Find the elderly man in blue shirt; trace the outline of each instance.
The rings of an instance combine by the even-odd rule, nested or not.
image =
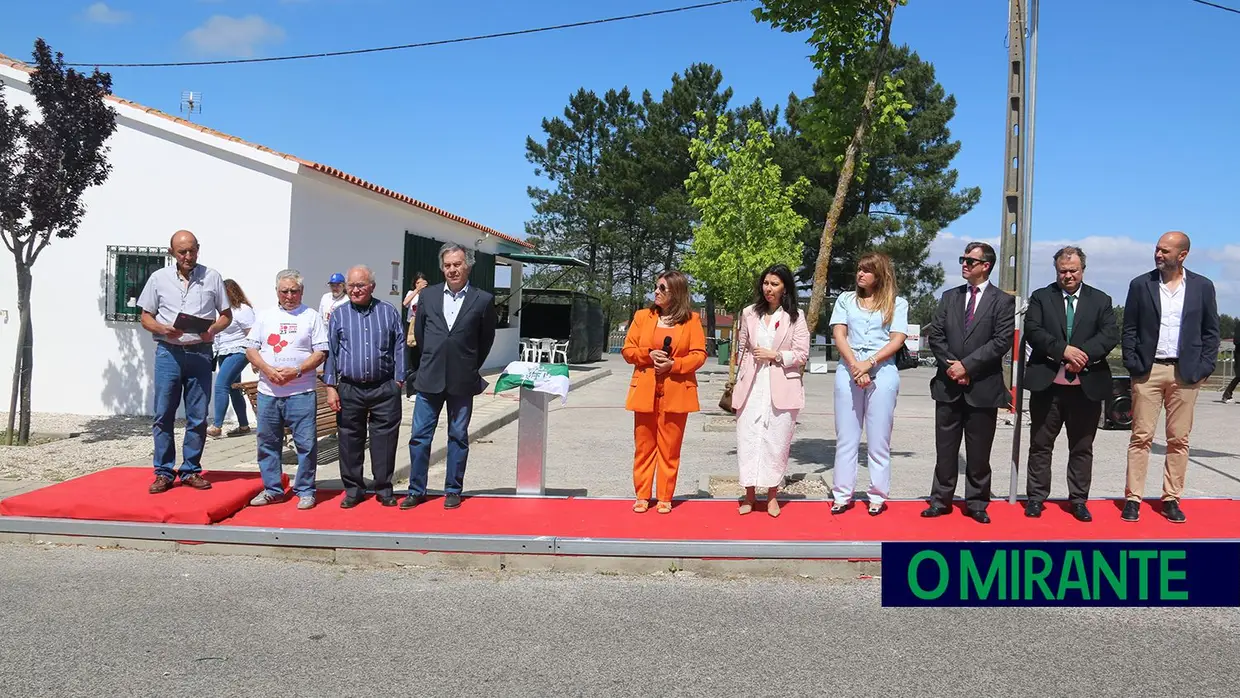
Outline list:
[[[329,406],[337,413],[340,472],[346,492],[339,506],[346,509],[357,506],[365,499],[366,491],[363,468],[363,451],[369,426],[371,465],[376,498],[382,506],[397,506],[392,486],[398,435],[402,415],[401,394],[405,373],[405,334],[400,314],[393,305],[372,297],[376,285],[373,273],[367,266],[354,266],[347,272],[346,289],[350,301],[332,311],[328,329],[328,352],[323,379],[327,389]]]

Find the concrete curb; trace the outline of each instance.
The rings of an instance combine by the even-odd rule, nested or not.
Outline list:
[[[519,406],[514,402],[496,415],[488,420],[470,428],[470,438],[471,442],[482,438],[518,420]],[[612,375],[612,368],[598,368],[591,370],[577,379],[571,381],[569,390],[570,392]],[[432,448],[429,464],[433,465],[446,459],[447,449],[447,443]],[[404,464],[396,467],[392,477],[393,482],[409,478],[411,464]]]
[[[344,548],[319,548],[210,543],[191,544],[165,540],[120,539],[82,536],[0,533],[0,544],[76,546],[196,555],[222,555],[364,567],[443,569],[519,574],[551,572],[631,576],[667,574],[727,578],[765,577],[790,577],[843,580],[881,577],[881,561],[867,559],[718,559],[547,555],[533,554],[487,554],[399,551]]]

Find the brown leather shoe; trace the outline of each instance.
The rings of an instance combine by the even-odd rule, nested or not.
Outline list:
[[[199,490],[206,490],[212,487],[211,483],[206,480],[199,474],[193,474],[182,479],[180,484]]]
[[[151,494],[157,494],[165,492],[173,486],[173,480],[164,476],[157,476],[153,483],[150,486],[148,492]]]

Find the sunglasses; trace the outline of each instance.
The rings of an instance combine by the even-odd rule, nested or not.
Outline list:
[[[661,283],[656,286],[656,290],[659,291],[663,292],[667,292],[668,288],[666,284]]]
[[[972,267],[978,264],[984,263],[985,260],[964,256],[959,257],[959,262],[961,265],[965,265],[971,268]]]
[[[303,293],[303,289],[282,289],[277,292],[282,295],[294,295]]]

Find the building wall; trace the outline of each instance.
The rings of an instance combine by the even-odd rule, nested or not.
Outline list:
[[[33,268],[32,311],[35,347],[32,404],[33,411],[87,414],[151,414],[154,341],[137,323],[105,321],[107,245],[167,247],[173,233],[182,228],[191,230],[200,238],[200,262],[236,279],[260,308],[274,304],[270,290],[275,272],[286,264],[293,163],[274,156],[246,157],[241,146],[123,105],[117,105],[119,127],[108,143],[113,171],[104,185],[87,190],[84,200],[88,211],[74,239],[55,239],[42,253]],[[18,322],[15,274],[11,255],[5,249],[0,270],[0,390],[6,411],[11,384]],[[0,70],[8,103],[38,112],[23,80],[8,70]]]
[[[290,264],[301,271],[307,280],[307,298],[316,301],[327,289],[327,281],[333,272],[345,273],[352,265],[365,264],[371,268],[377,279],[376,297],[398,306],[407,290],[404,286],[404,237],[406,232],[443,242],[450,241],[491,254],[501,253],[510,244],[486,237],[478,230],[312,170],[304,170],[294,183],[292,193]],[[501,367],[518,358],[518,333],[510,330],[497,332],[497,341],[483,368]]]

